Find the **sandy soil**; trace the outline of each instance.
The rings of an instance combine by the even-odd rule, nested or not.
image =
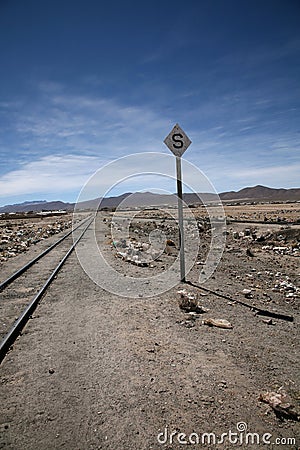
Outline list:
[[[109,449],[113,450],[174,449],[185,447],[177,440],[186,441],[196,448],[229,449],[238,448],[298,449],[299,422],[287,414],[280,414],[259,399],[260,394],[266,392],[287,393],[291,407],[285,411],[299,412],[299,356],[298,347],[299,299],[296,289],[299,284],[299,258],[296,253],[280,253],[273,250],[284,231],[278,227],[277,234],[265,242],[258,242],[247,236],[234,237],[234,233],[244,232],[240,224],[231,224],[222,260],[214,275],[204,287],[229,297],[225,299],[185,283],[179,283],[163,295],[146,298],[146,289],[135,299],[115,296],[89,280],[74,252],[48,291],[23,333],[1,365],[1,430],[0,448],[17,450],[56,449]],[[165,253],[149,267],[139,267],[116,257],[116,250],[111,244],[109,226],[99,216],[96,229],[105,245],[105,257],[117,270],[125,272],[126,276],[146,276],[159,270],[166,270],[174,256],[173,251]],[[196,295],[206,312],[195,317],[179,309],[179,288]],[[261,316],[235,301],[240,300],[266,310],[293,316],[294,322]],[[228,320],[234,328],[225,329],[203,325],[203,320],[208,318]],[[250,433],[257,433],[261,443],[247,444],[242,422]],[[284,246],[296,248],[298,236],[286,233]],[[195,264],[187,279],[197,285],[199,265]],[[33,248],[14,259],[14,268],[33,252]],[[222,443],[220,436],[231,431],[237,433],[239,444],[227,435]],[[209,243],[209,236],[204,234],[201,261]],[[142,222],[134,229],[143,230],[149,225]],[[87,245],[91,229],[80,245]],[[273,436],[265,437],[270,444],[262,444],[265,432]],[[169,237],[177,244],[175,230]],[[245,300],[244,289],[252,290]],[[195,432],[201,442],[194,446],[196,436]],[[9,260],[4,272],[10,271]],[[253,257],[246,253],[249,248]],[[263,249],[266,244],[272,248]]]

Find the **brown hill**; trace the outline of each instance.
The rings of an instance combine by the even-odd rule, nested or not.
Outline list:
[[[24,212],[28,212],[33,211],[35,212],[44,211],[71,210],[73,210],[74,204],[70,203],[66,203],[61,201],[50,201],[52,202],[43,201],[39,202],[35,201],[36,202],[26,202],[19,204],[7,205],[0,208],[0,213]]]
[[[256,185],[258,186],[244,188],[236,192],[234,191],[221,193],[219,197],[223,200],[249,200],[282,201],[300,201],[300,188],[288,189],[281,188],[279,189],[271,188],[260,185]]]
[[[77,206],[81,209],[89,209],[93,210],[104,207],[111,208],[116,207],[121,204],[125,207],[173,205],[177,205],[177,198],[175,194],[166,195],[156,194],[149,192],[125,193],[117,197],[99,198],[81,202]],[[276,189],[258,185],[257,186],[244,188],[239,191],[224,192],[218,195],[223,201],[300,201],[300,188],[288,189]],[[58,201],[48,202],[42,200],[37,202],[25,202],[21,204],[8,205],[0,208],[0,213],[18,212],[39,211],[68,210],[73,210],[75,204]],[[215,193],[203,193],[198,195],[191,193],[186,193],[182,195],[186,204],[192,204],[201,203],[199,196],[204,203],[217,199]]]

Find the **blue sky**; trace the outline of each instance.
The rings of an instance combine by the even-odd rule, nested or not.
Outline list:
[[[0,205],[37,199],[75,201],[83,185],[95,171],[117,158],[140,152],[169,152],[162,142],[175,123],[179,123],[193,142],[183,157],[201,169],[218,191],[237,190],[247,186],[262,184],[272,187],[299,187],[300,151],[300,2],[296,0],[223,0],[149,1],[53,0],[47,3],[36,0],[0,0],[0,52],[1,56],[0,91]],[[151,170],[155,171],[157,162],[154,158]],[[141,177],[140,189],[147,188]],[[165,188],[163,182],[155,187]],[[122,182],[117,193],[122,193]],[[188,181],[188,172],[182,175]]]

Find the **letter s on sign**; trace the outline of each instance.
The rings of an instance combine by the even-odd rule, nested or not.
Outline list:
[[[183,139],[183,135],[180,133],[174,133],[172,136],[172,140],[176,143],[173,143],[173,147],[176,149],[181,149],[183,146],[183,141],[180,139]]]

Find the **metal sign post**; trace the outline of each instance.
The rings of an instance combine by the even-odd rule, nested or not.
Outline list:
[[[180,251],[180,266],[181,282],[185,282],[185,266],[184,243],[184,238],[183,215],[183,210],[182,187],[182,180],[181,161],[180,157],[176,156],[176,163],[177,181],[177,185],[178,207],[178,216],[180,233],[179,237]]]
[[[176,157],[177,188],[178,204],[178,217],[180,233],[179,237],[180,249],[180,273],[181,281],[184,282],[186,281],[185,276],[185,265],[184,242],[183,210],[182,185],[181,157],[185,151],[191,143],[191,141],[177,123],[169,134],[165,139],[164,142],[171,151]]]

